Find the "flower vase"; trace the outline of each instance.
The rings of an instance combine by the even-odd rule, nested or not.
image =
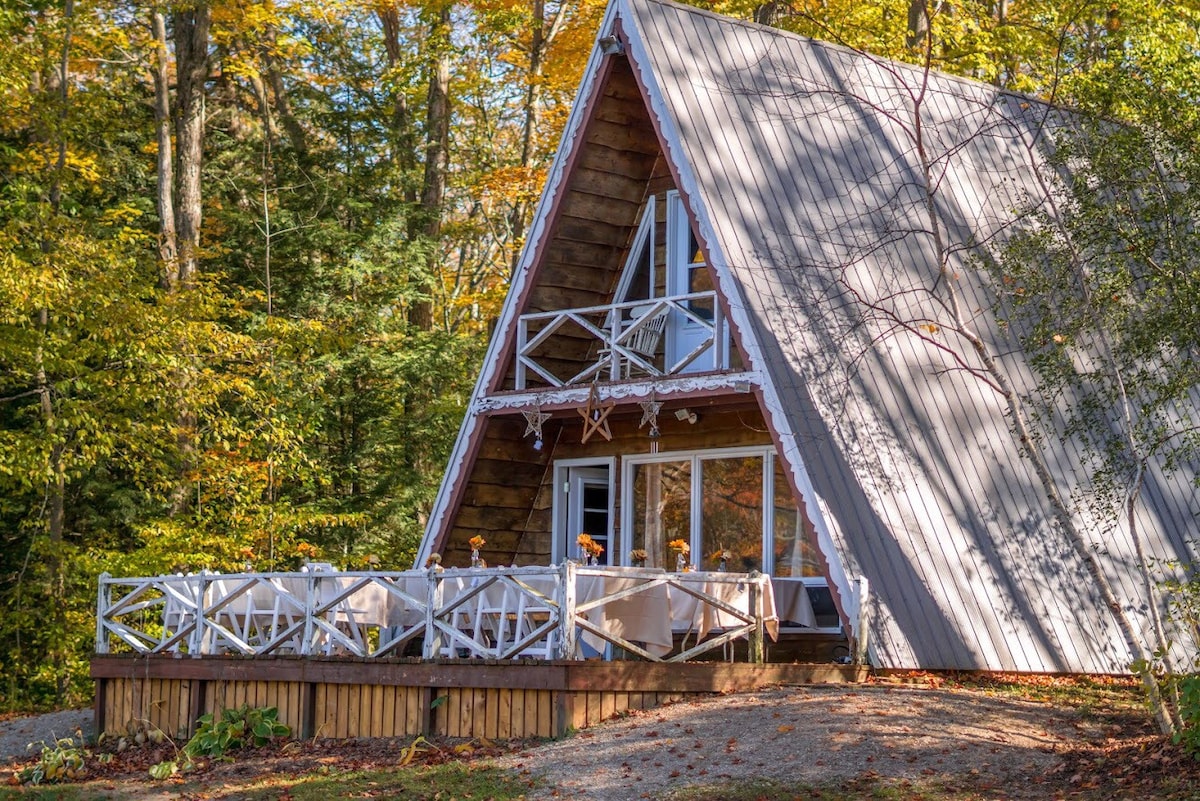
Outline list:
[[[473,549],[471,555],[471,567],[474,568],[480,567],[479,566],[480,559],[478,549]]]
[[[676,566],[675,568],[676,572],[684,572],[686,564],[682,552],[678,552],[676,556]]]
[[[724,558],[720,558],[718,566],[718,572],[727,572],[728,564],[727,560]]]

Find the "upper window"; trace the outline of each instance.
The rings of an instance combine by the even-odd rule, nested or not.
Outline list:
[[[614,294],[614,303],[655,298],[656,274],[654,255],[655,251],[655,235],[656,210],[655,198],[652,194],[647,200],[639,225],[634,235],[628,256]]]

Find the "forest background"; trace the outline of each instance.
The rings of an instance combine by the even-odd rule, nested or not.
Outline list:
[[[18,0],[0,5],[0,636],[0,710],[79,704],[89,698],[96,578],[101,571],[128,576],[203,569],[285,570],[314,557],[348,568],[410,568],[430,506],[604,8],[601,0],[414,0],[212,0],[206,3],[147,3],[130,0]],[[1120,118],[1166,149],[1195,140],[1200,14],[1195,4],[1146,0],[801,0],[763,4],[733,0],[697,5],[1052,99],[1103,119]]]

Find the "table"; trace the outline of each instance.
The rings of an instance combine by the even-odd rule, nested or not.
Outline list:
[[[777,613],[779,620],[810,628],[816,628],[816,618],[805,584],[800,580],[773,579],[772,582]]]
[[[205,609],[215,609],[211,619],[224,630],[209,630],[204,647],[230,646],[237,651],[245,651],[246,647],[271,647],[302,652],[303,628],[298,628],[282,643],[274,642],[283,634],[304,622],[310,583],[313,589],[312,610],[327,607],[320,617],[337,630],[338,635],[317,625],[312,646],[331,654],[339,645],[335,641],[340,636],[346,639],[339,646],[361,651],[366,648],[366,627],[387,625],[389,590],[366,577],[346,576],[328,576],[314,573],[309,576],[211,575],[205,595]],[[223,599],[234,596],[223,605]]]
[[[714,630],[740,627],[747,624],[741,618],[695,596],[677,586],[670,586],[672,628],[695,633],[698,641],[703,640]],[[750,608],[750,583],[721,578],[730,574],[697,572],[677,574],[677,580],[692,589],[714,598],[752,617],[755,611]],[[773,639],[778,639],[778,621],[771,581],[762,585],[762,608],[766,633]]]
[[[585,576],[577,577],[576,604],[581,606],[641,585],[646,587],[636,593],[586,610],[580,614],[607,634],[642,644],[648,652],[661,657],[670,652],[673,646],[671,601],[667,586],[661,583],[651,584],[644,579],[618,576]],[[609,643],[594,632],[583,631],[582,640],[590,647],[603,653]],[[664,575],[661,571],[647,571]]]

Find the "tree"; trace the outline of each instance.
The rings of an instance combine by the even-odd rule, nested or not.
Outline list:
[[[1176,672],[1172,644],[1159,616],[1165,604],[1156,586],[1152,556],[1146,552],[1137,519],[1148,476],[1194,461],[1200,453],[1200,368],[1200,266],[1195,222],[1200,216],[1200,167],[1191,151],[1199,122],[1193,99],[1200,82],[1193,54],[1200,52],[1200,18],[1183,15],[1171,25],[1119,25],[1098,75],[1082,76],[1090,106],[1106,114],[1121,113],[1121,122],[1090,116],[1058,135],[1052,163],[1061,179],[1045,181],[1044,195],[1057,201],[1035,213],[1035,224],[999,251],[997,265],[1003,300],[1051,398],[1069,394],[1080,401],[1061,411],[1069,433],[1087,442],[1095,466],[1093,490],[1084,500],[1094,518],[1113,528],[1123,527],[1133,544],[1152,623],[1152,653],[1136,668],[1147,673],[1159,659],[1170,676]],[[1177,730],[1181,724],[1177,703],[1167,707]]]

